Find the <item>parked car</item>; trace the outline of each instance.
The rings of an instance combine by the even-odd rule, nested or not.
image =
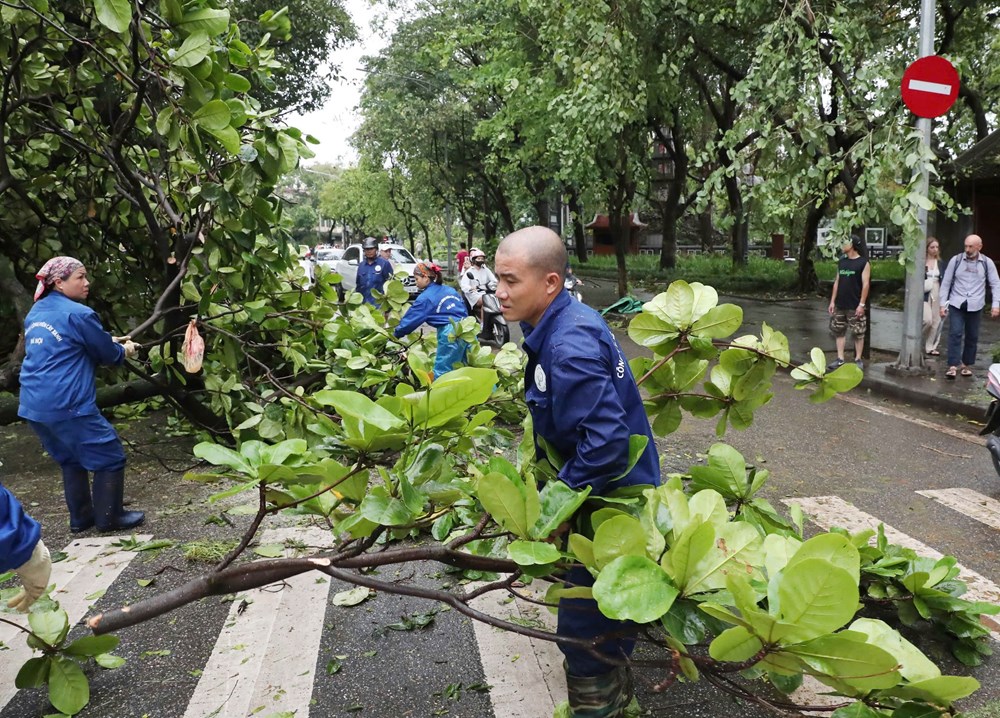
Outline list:
[[[336,271],[336,264],[343,256],[345,251],[341,249],[330,247],[321,247],[316,249],[314,256],[315,262],[330,271]]]
[[[418,261],[405,247],[397,244],[387,244],[379,247],[387,247],[391,253],[390,260],[393,265],[394,273],[394,278],[400,280],[412,298],[417,294],[418,290],[412,275]],[[361,243],[349,245],[336,265],[335,271],[341,276],[343,291],[348,292],[354,291],[356,287],[356,279],[358,263],[363,260]]]

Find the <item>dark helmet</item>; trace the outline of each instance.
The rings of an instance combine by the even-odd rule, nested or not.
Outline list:
[[[362,243],[362,250],[377,249],[378,247],[378,241],[373,237],[366,237]]]

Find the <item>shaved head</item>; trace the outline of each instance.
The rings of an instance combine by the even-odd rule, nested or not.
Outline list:
[[[507,236],[499,245],[495,259],[496,273],[499,281],[497,295],[505,317],[510,321],[523,321],[535,327],[547,308],[563,290],[567,255],[561,238],[549,228],[535,226],[519,230]]]
[[[514,232],[503,239],[498,248],[497,255],[504,254],[521,257],[531,266],[536,268],[542,275],[552,272],[557,273],[564,278],[568,257],[562,239],[551,229],[540,226],[532,226]]]

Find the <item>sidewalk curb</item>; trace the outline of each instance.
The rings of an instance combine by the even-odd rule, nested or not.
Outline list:
[[[981,420],[987,408],[957,400],[932,394],[918,393],[876,376],[871,375],[866,371],[863,379],[858,388],[867,389],[874,393],[884,397],[901,401],[913,405],[933,409],[940,412],[950,414],[958,414],[969,419]]]

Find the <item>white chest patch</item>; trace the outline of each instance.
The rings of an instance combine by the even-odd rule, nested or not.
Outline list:
[[[375,272],[377,273],[381,273],[382,269],[383,268],[379,265],[376,265],[375,268]]]
[[[541,365],[537,365],[534,374],[534,383],[537,389],[542,392],[547,392],[547,380],[546,375]]]

